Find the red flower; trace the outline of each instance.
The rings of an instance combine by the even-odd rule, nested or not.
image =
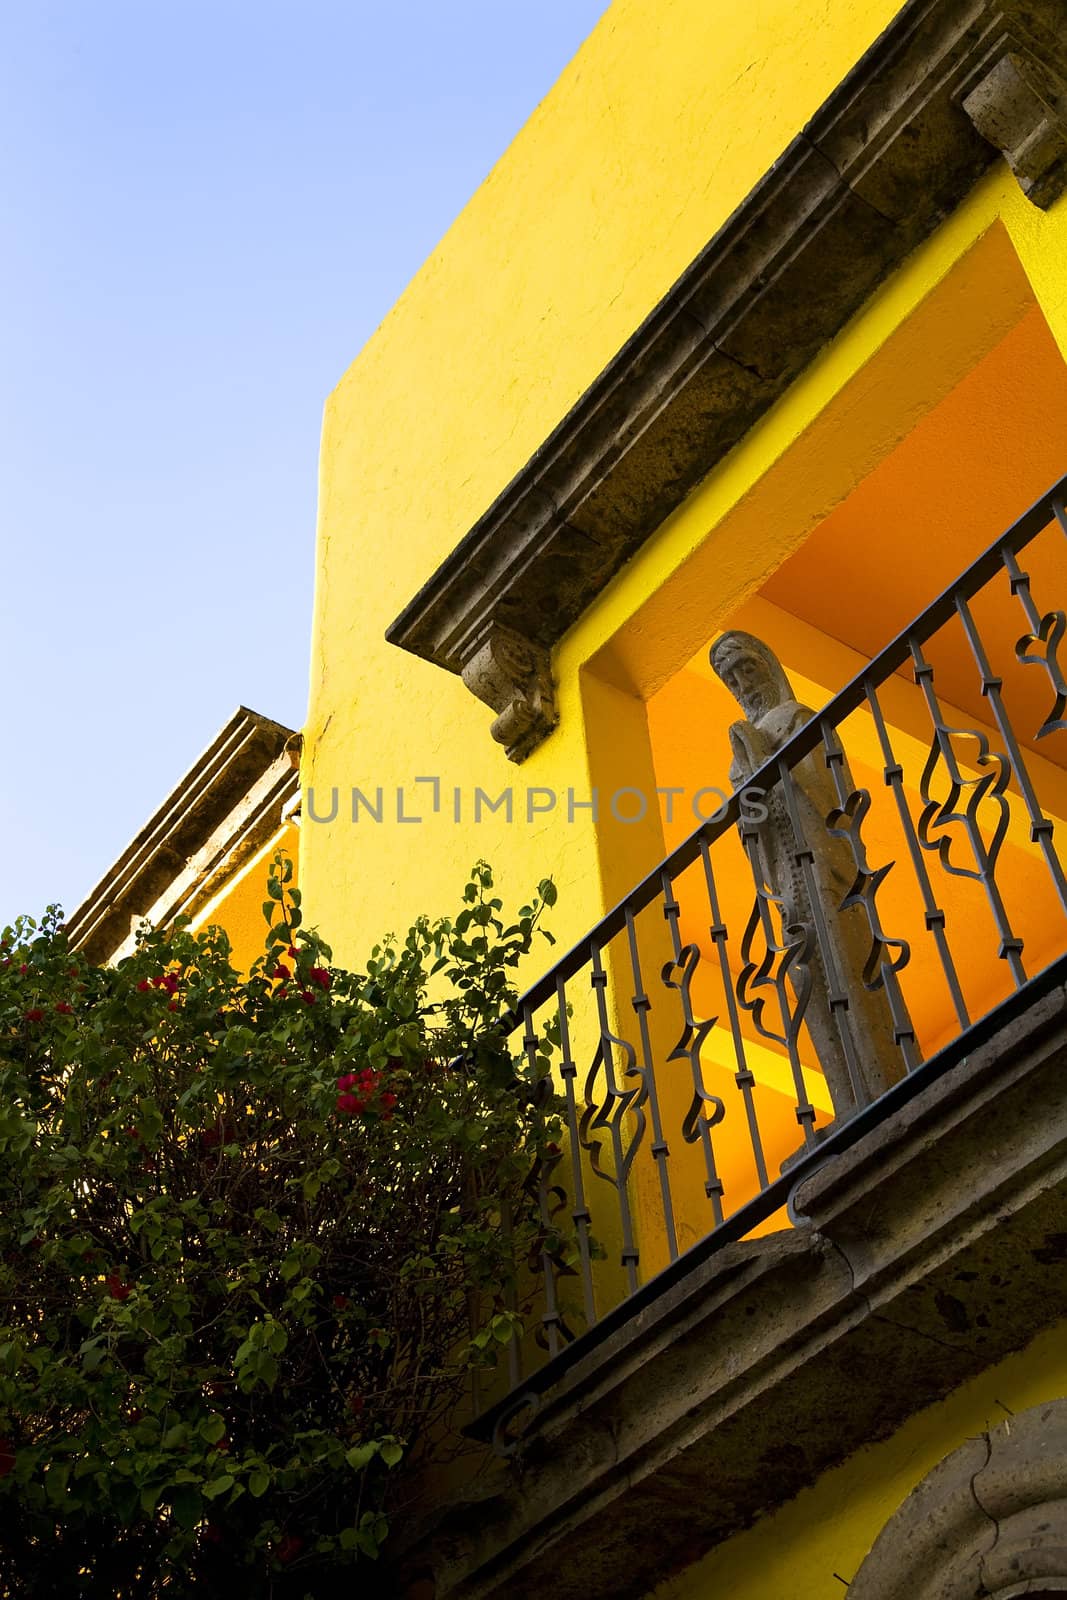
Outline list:
[[[287,994],[287,990],[284,985],[275,990],[275,997],[278,999],[284,999]]]
[[[217,1442],[214,1447],[217,1452],[225,1454],[229,1453],[230,1445],[229,1438],[225,1435]]]
[[[19,971],[20,975],[24,975],[28,972],[28,968],[27,964],[23,963],[19,967]]]
[[[348,1091],[357,1083],[357,1075],[353,1073],[347,1073],[337,1078],[337,1087],[339,1091]]]
[[[68,1002],[58,1002],[55,1008],[57,1013],[67,1015],[72,1014],[73,1007]]]
[[[137,985],[137,989],[141,992],[145,992],[151,990],[152,984],[146,979],[141,979]]]
[[[301,990],[301,999],[308,1005],[311,1006],[315,1004],[316,1000],[315,996],[306,990]]]
[[[366,1101],[350,1093],[345,1092],[338,1095],[336,1099],[336,1109],[340,1112],[351,1115],[360,1114],[366,1109]]]
[[[350,1395],[348,1401],[348,1407],[353,1414],[358,1415],[364,1410],[365,1404],[364,1398],[360,1395]]]
[[[43,1020],[44,1012],[39,1008],[35,1007],[28,1010],[24,1013],[24,1019],[30,1022],[38,1023]]]
[[[132,1291],[130,1286],[123,1281],[119,1273],[108,1274],[105,1281],[110,1297],[121,1302],[129,1298]]]
[[[343,1294],[335,1294],[332,1298],[332,1303],[335,1309],[342,1310],[346,1308],[349,1304],[349,1298]]]
[[[331,977],[329,971],[324,968],[315,966],[309,969],[309,978],[324,990],[328,990],[331,983]]]
[[[294,1560],[299,1554],[303,1547],[303,1539],[297,1535],[287,1534],[279,1542],[274,1551],[275,1556],[279,1563],[284,1565]]]
[[[384,1108],[390,1109],[397,1104],[397,1097],[395,1093],[388,1091],[381,1096],[381,1103]]]
[[[172,973],[166,973],[161,980],[161,985],[169,994],[173,995],[177,991],[178,985],[178,979],[176,975]]]
[[[168,1005],[168,1010],[173,1012],[179,1008],[178,1000],[171,1000]]]
[[[290,970],[283,963],[279,962],[275,967],[271,975],[274,980],[279,980],[286,979],[291,975]]]
[[[13,1472],[16,1458],[13,1444],[7,1438],[0,1438],[0,1480]]]
[[[292,959],[296,959],[297,955],[297,949],[291,945],[287,949],[287,955]]]

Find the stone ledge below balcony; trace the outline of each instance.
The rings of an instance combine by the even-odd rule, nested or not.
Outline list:
[[[551,1590],[558,1600],[635,1599],[787,1499],[861,1446],[895,1431],[907,1418],[1016,1349],[1067,1312],[1067,1239],[1063,1223],[1067,1184],[1067,963],[1062,963],[968,1057],[822,1169],[799,1182],[793,1200],[796,1229],[722,1247],[577,1362],[545,1398],[516,1455],[489,1468],[468,1491],[409,1531],[396,1577],[399,1592],[445,1600],[524,1600]]]

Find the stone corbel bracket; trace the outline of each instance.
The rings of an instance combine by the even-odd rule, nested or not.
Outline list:
[[[557,725],[549,662],[553,647],[700,480],[735,446],[878,286],[937,226],[1003,151],[1033,203],[1047,206],[1063,182],[1063,83],[1067,78],[1067,0],[910,0],[560,423],[386,631],[387,640],[458,675],[497,713],[492,733],[519,762]]]
[[[508,627],[495,623],[490,625],[462,666],[461,675],[466,686],[479,698],[499,713],[490,729],[493,738],[505,747],[508,758],[519,763],[557,724],[558,718],[549,652]]]
[[[1067,186],[1067,85],[1008,34],[973,89],[962,98],[962,106],[983,138],[1003,152],[1024,193],[1036,206],[1047,210]]]

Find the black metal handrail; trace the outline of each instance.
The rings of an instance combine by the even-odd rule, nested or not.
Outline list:
[[[1067,631],[1067,612],[1039,608],[1018,557],[1045,530],[1067,532],[1067,476],[1050,489],[834,697],[756,764],[714,818],[702,823],[525,993],[507,1023],[521,1034],[530,1078],[543,1077],[546,1035],[557,1052],[561,1139],[538,1158],[530,1182],[542,1220],[538,1262],[541,1362],[524,1378],[530,1342],[512,1342],[509,1392],[473,1428],[502,1440],[507,1422],[569,1366],[698,1260],[764,1222],[784,1205],[796,1184],[947,1068],[1005,1007],[1041,986],[1026,970],[1027,915],[1044,930],[1054,909],[1062,926],[1054,949],[1044,949],[1043,971],[1067,951],[1067,881],[1054,844],[1054,825],[1031,770],[1035,742],[1067,731],[1067,685],[1056,652]],[[904,847],[911,921],[906,929],[884,930],[877,895],[900,863],[872,866],[865,831],[878,805],[850,772],[842,725],[860,710],[871,717],[885,781],[884,812]],[[949,624],[960,627],[991,722],[963,728],[950,724],[927,648]],[[921,776],[904,772],[878,692],[909,662],[931,743]],[[1014,800],[1025,814],[1044,874],[1021,910],[999,873]],[[1010,683],[996,673],[974,602],[994,604],[990,583],[1001,578],[1026,630],[1013,646]],[[928,1049],[913,1015],[917,964],[908,965],[915,934],[930,941],[941,1037]],[[730,1076],[744,1115],[737,1123],[748,1178],[724,1181],[718,1133],[727,1117],[723,1083]],[[780,1060],[799,1133],[783,1144],[780,1084],[769,1097],[749,1062],[757,1045]],[[720,869],[732,850],[731,896],[744,872],[752,902],[740,941],[728,932]],[[1037,729],[1023,727],[1013,697],[1038,671],[1053,694],[1052,709]],[[718,1064],[721,1083],[709,1081],[703,1050],[717,1028],[732,1050],[732,1071]],[[709,918],[706,945],[685,940],[682,923],[698,897]],[[979,939],[970,894],[980,895],[997,936],[993,969],[988,940]],[[833,1121],[821,1126],[811,1091],[814,1059],[833,1107]],[[957,962],[949,913],[956,895],[971,966]],[[698,1016],[697,977],[715,999],[714,1016]],[[680,1220],[687,1205],[695,1243],[683,1248]],[[755,821],[744,803],[754,792],[768,801]],[[657,933],[641,916],[658,903],[664,917]],[[964,763],[956,750],[961,739],[976,741],[974,759]],[[998,1005],[995,970],[1015,993]],[[680,893],[678,880],[699,867],[698,881]],[[583,1007],[572,980],[588,974]],[[922,803],[917,817],[908,793],[916,788]]]

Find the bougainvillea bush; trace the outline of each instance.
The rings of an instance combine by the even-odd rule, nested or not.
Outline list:
[[[376,946],[362,972],[338,971],[320,937],[303,929],[289,862],[278,857],[269,882],[267,953],[247,977],[236,973],[222,931],[149,933],[117,968],[97,968],[68,948],[57,913],[6,930],[0,954],[0,1594],[6,1596],[315,1595],[352,1592],[353,1567],[378,1555],[406,1468],[443,1437],[473,1363],[491,1361],[515,1326],[515,1281],[527,1253],[542,1243],[531,1177],[558,1128],[550,1100],[523,1075],[502,1029],[518,961],[531,947],[552,883],[508,922],[484,864],[475,869],[460,913]],[[514,1220],[510,1236],[501,1227],[502,1201]]]

